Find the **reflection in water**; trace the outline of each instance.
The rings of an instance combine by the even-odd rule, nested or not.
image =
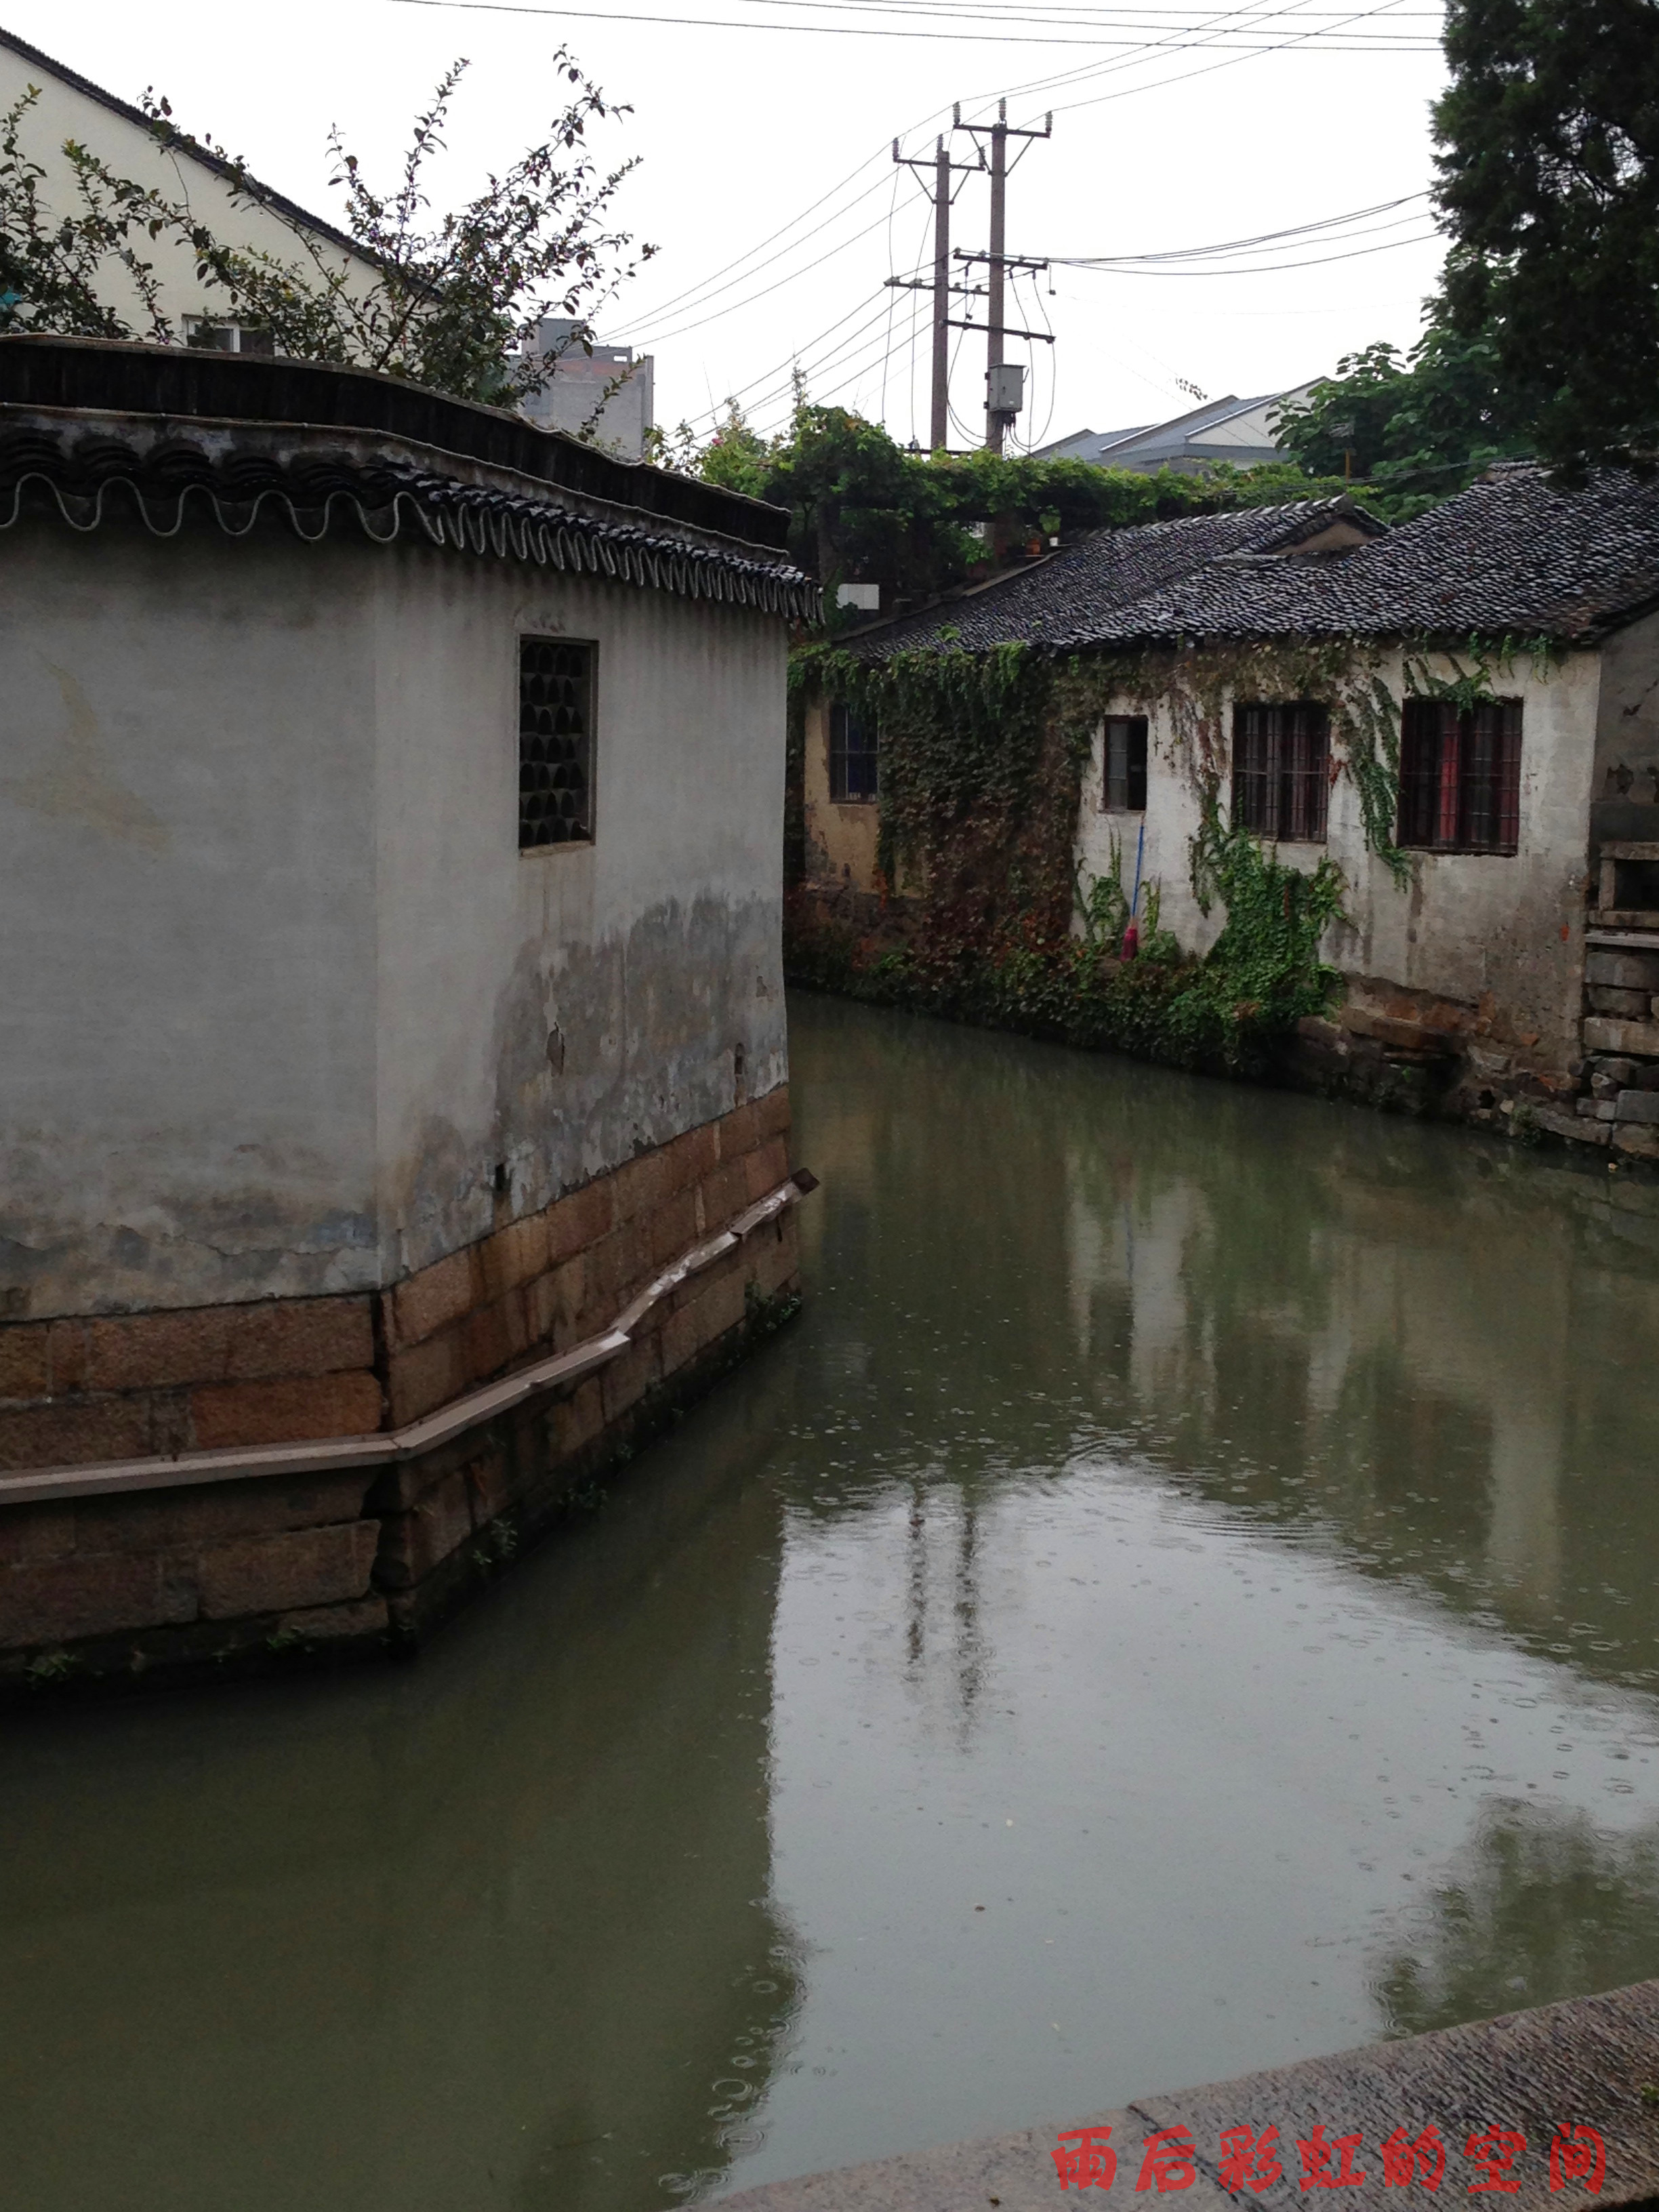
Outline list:
[[[1578,1810],[1510,1802],[1491,1804],[1469,1844],[1458,1852],[1398,1948],[1384,1958],[1376,1972],[1376,1996],[1392,2033],[1411,2034],[1659,1975],[1659,1823],[1623,1834],[1605,1832]]]
[[[1328,1524],[1355,1565],[1420,1578],[1462,1608],[1483,1606],[1541,1649],[1570,1650],[1595,1673],[1659,1680],[1659,1613],[1648,1571],[1659,1520],[1647,1475],[1659,1397],[1643,1348],[1659,1342],[1659,1190],[1308,1102],[1245,1092],[1206,1097],[1194,1085],[1185,1100],[1113,1098],[1114,1145],[1066,1139],[1073,1308],[1082,1354],[1109,1379],[1101,1401],[1170,1471],[1278,1521]]]
[[[586,2212],[672,2203],[758,2140],[752,2123],[799,1999],[796,1946],[768,1902],[767,1654],[778,1565],[777,1497],[751,1476],[773,1408],[764,1382],[711,1411],[704,1452],[674,1486],[646,1480],[517,1577],[414,1669],[12,1723],[0,1769],[0,2074],[8,2203],[36,2212],[198,2212],[488,2206]]]
[[[1659,1822],[1659,1496],[1649,1479],[1659,1397],[1659,1190],[1365,1114],[809,1000],[794,1009],[799,1151],[824,1176],[827,1203],[805,1220],[813,1306],[789,1347],[798,1417],[776,1455],[789,1514],[774,1651],[774,1840],[777,1893],[810,1949],[796,2069],[774,2082],[768,2148],[734,2171],[732,2185],[1231,2074],[1406,2028],[1414,1988],[1435,2020],[1514,2005],[1517,1975],[1540,1999],[1613,1983],[1643,1966],[1618,1888],[1568,1885],[1553,1966],[1492,1946],[1504,1973],[1454,1971],[1434,1901],[1510,1823],[1588,1838],[1607,1866],[1640,1867],[1638,1837]]]
[[[799,1157],[824,1178],[802,1222],[811,1299],[802,1318],[632,1469],[598,1515],[530,1561],[413,1669],[101,1711],[45,1711],[0,1723],[0,2094],[8,2199],[37,2212],[652,2212],[767,2178],[1068,2112],[1659,1971],[1659,1190],[1345,1109],[810,1000],[793,1009]]]

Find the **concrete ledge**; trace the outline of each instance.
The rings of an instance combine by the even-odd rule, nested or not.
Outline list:
[[[1112,2190],[1082,2193],[1084,2203],[1113,2194],[1134,2198],[1143,2145],[1152,2130],[1185,2127],[1192,2135],[1197,2174],[1178,2199],[1188,2212],[1218,2212],[1221,2205],[1256,2204],[1273,2212],[1328,2199],[1321,2189],[1304,2192],[1297,2142],[1322,2124],[1328,2142],[1357,2131],[1363,2136],[1354,2163],[1364,2179],[1340,2191],[1337,2201],[1353,2212],[1391,2212],[1431,2201],[1420,2183],[1389,2185],[1379,2152],[1382,2141],[1402,2125],[1412,2139],[1429,2126],[1439,2130],[1446,2151],[1442,2202],[1463,2202],[1483,2172],[1465,2153],[1468,2140],[1495,2125],[1526,2138],[1511,2171],[1516,2186],[1490,2192],[1513,2212],[1584,2212],[1589,2206],[1632,2206],[1659,2199],[1659,1980],[1618,1990],[1135,2102],[1132,2107],[749,2190],[719,2200],[732,2212],[1028,2212],[1080,2201],[1061,2185],[1052,2154],[1060,2129],[1109,2127],[1119,2164]],[[1220,2187],[1220,2132],[1243,2124],[1258,2133],[1276,2125],[1281,2178],[1237,2197]],[[1598,2192],[1569,2173],[1552,2188],[1550,2144],[1561,2125],[1592,2128],[1605,2142],[1606,2172]]]

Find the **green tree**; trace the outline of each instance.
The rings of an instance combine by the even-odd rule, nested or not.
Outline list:
[[[1498,381],[1528,415],[1540,456],[1573,471],[1601,461],[1652,463],[1659,445],[1659,15],[1650,0],[1450,0],[1444,40],[1452,82],[1435,109],[1438,208],[1453,239],[1443,282],[1444,321],[1467,340],[1490,343]]]
[[[1488,331],[1466,340],[1443,323],[1434,322],[1409,355],[1381,340],[1340,361],[1334,374],[1315,384],[1305,404],[1276,418],[1279,444],[1304,470],[1314,474],[1340,473],[1346,453],[1358,489],[1389,519],[1402,519],[1465,488],[1493,459],[1531,452],[1528,406],[1499,370],[1495,341]]]
[[[369,368],[471,398],[507,404],[545,384],[556,362],[517,348],[546,313],[577,319],[574,343],[591,344],[590,317],[637,265],[625,258],[629,235],[608,227],[608,209],[634,161],[602,174],[586,142],[593,124],[620,114],[562,49],[555,66],[571,90],[546,133],[464,207],[434,219],[424,185],[427,164],[443,149],[448,112],[467,64],[456,62],[416,123],[400,177],[391,192],[377,191],[337,131],[331,136],[331,185],[343,195],[343,227],[359,250],[354,260],[276,203],[237,156],[178,129],[165,100],[144,102],[159,147],[204,155],[221,167],[237,206],[258,207],[293,240],[288,252],[253,252],[226,243],[184,198],[120,175],[73,140],[61,147],[71,204],[56,206],[48,171],[22,143],[40,91],[32,86],[0,120],[0,327],[177,343],[181,335],[164,307],[167,258],[184,255],[212,313],[268,333],[277,354]],[[137,301],[136,315],[116,302],[124,288]]]
[[[813,403],[799,390],[788,428],[769,441],[759,438],[732,401],[725,422],[701,449],[684,424],[674,438],[658,440],[654,457],[715,483],[789,507],[792,515],[791,547],[796,558],[824,584],[835,623],[834,586],[845,580],[881,583],[885,607],[917,604],[991,567],[998,556],[984,526],[993,525],[1005,557],[1025,558],[1060,535],[1230,506],[1270,503],[1320,495],[1334,488],[1285,466],[1255,472],[1219,468],[1204,476],[1104,471],[1082,462],[990,454],[927,455],[900,447],[884,428],[842,408]]]
[[[735,400],[731,400],[726,418],[699,454],[693,452],[690,457],[704,480],[752,497],[765,498],[774,449],[752,429]],[[690,432],[682,425],[682,441],[690,442]]]

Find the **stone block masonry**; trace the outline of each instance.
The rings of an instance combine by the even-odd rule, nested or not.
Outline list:
[[[785,1086],[656,1148],[379,1292],[125,1316],[58,1317],[0,1325],[0,1687],[112,1678],[131,1680],[406,1646],[476,1590],[567,1508],[568,1497],[708,1383],[791,1302],[798,1287],[794,1212],[777,1212],[661,1297],[596,1370],[391,1464],[375,1442],[533,1364],[602,1338],[661,1272],[787,1182],[788,1092]],[[326,1438],[326,1468],[204,1480],[190,1454],[264,1449],[266,1460]],[[99,1487],[99,1466],[155,1458],[155,1470],[114,1470],[131,1488]]]
[[[1583,1054],[1572,1069],[1581,1096],[1533,1110],[1534,1125],[1548,1136],[1605,1149],[1610,1166],[1659,1162],[1659,927],[1597,927],[1598,911],[1592,908],[1583,972]]]

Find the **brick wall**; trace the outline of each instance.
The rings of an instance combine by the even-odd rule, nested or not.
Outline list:
[[[433,1617],[556,1511],[574,1476],[599,1463],[679,1383],[715,1368],[753,1302],[793,1287],[797,1269],[793,1218],[764,1225],[651,1310],[626,1352],[563,1396],[525,1408],[410,1464],[308,1478],[263,1478],[0,1509],[0,1680],[64,1646],[90,1671],[223,1658],[234,1649],[358,1642]],[[788,1095],[782,1088],[637,1159],[379,1294],[0,1325],[0,1467],[16,1468],[359,1433],[399,1426],[519,1366],[599,1334],[665,1265],[787,1178]]]

